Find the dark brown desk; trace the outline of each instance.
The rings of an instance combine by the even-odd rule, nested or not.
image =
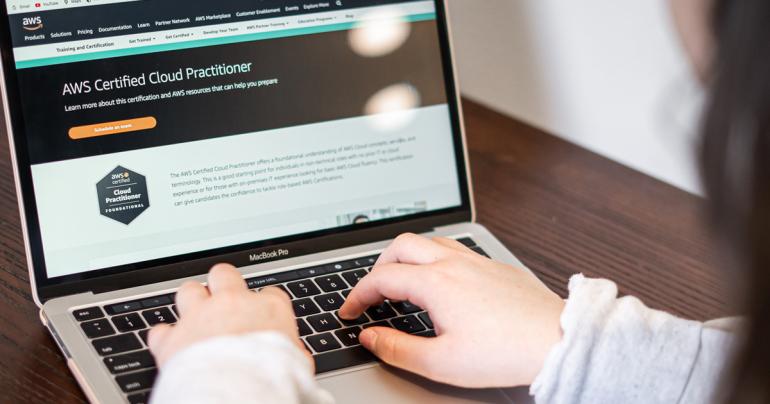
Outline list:
[[[704,205],[702,200],[471,102],[465,102],[465,113],[479,222],[486,225],[549,285],[563,295],[568,276],[581,271],[589,276],[610,278],[618,282],[623,293],[636,295],[653,307],[668,310],[680,315],[701,320],[726,314],[726,288],[713,271],[715,256],[710,238],[701,222]],[[7,144],[4,133],[0,145],[0,313],[0,402],[82,402],[84,398],[53,342],[39,322],[36,308],[31,299]]]

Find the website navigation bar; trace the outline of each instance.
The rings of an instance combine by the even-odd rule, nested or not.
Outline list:
[[[388,4],[411,3],[416,1],[387,0],[280,1],[266,0],[257,2],[244,0],[237,0],[215,3],[196,1],[181,2],[177,1],[154,2],[144,1],[123,1],[106,4],[99,8],[99,19],[94,19],[93,14],[82,8],[67,8],[51,11],[35,10],[10,16],[12,34],[14,47],[19,47],[112,37],[118,35],[143,34],[160,31],[182,29],[220,24],[244,22],[266,19],[304,16],[310,14],[334,11],[351,10]]]
[[[91,31],[84,33],[80,30],[66,33],[73,41],[18,47],[14,49],[17,68],[26,68],[57,64],[124,56],[198,47],[233,43],[351,29],[365,24],[370,20],[385,18],[393,18],[411,22],[436,18],[431,0],[405,3],[390,9],[387,15],[383,15],[379,7],[368,7],[283,17],[277,17],[230,23],[222,23],[141,33],[129,33],[102,38],[76,40],[76,38],[90,35]],[[156,26],[160,24],[171,26],[186,23],[173,20],[151,22]],[[110,32],[116,33],[131,32],[131,28],[113,27]],[[211,15],[209,21],[227,21]]]

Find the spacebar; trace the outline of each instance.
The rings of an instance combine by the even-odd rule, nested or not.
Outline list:
[[[320,354],[314,356],[316,370],[316,374],[318,374],[353,366],[360,365],[377,361],[376,357],[366,349],[361,346],[357,347]]]

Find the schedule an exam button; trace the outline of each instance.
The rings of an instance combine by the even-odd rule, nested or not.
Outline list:
[[[140,118],[89,125],[74,127],[69,130],[69,137],[74,140],[84,139],[96,137],[153,129],[157,126],[157,120],[153,117],[144,117]]]

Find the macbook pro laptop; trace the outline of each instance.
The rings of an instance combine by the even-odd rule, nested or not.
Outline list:
[[[13,159],[32,290],[43,321],[89,400],[102,403],[144,403],[149,399],[157,370],[146,343],[148,329],[156,324],[176,322],[175,289],[186,280],[202,281],[213,263],[228,262],[238,266],[251,290],[275,284],[291,296],[301,337],[315,359],[319,382],[342,403],[449,402],[507,402],[502,390],[464,390],[436,384],[380,364],[356,340],[361,329],[375,323],[430,338],[435,335],[429,313],[407,302],[388,302],[370,309],[358,321],[341,321],[336,313],[350,289],[368,272],[390,240],[404,232],[455,238],[477,252],[507,263],[521,265],[484,227],[475,224],[460,106],[454,72],[446,6],[443,1],[353,0],[321,1],[225,0],[78,0],[62,1],[6,0],[0,32],[3,103]]]

